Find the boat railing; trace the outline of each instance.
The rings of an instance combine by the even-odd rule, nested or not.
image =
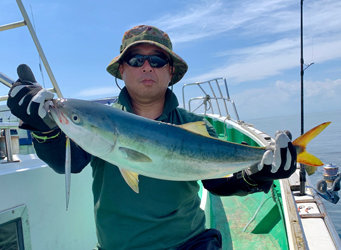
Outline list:
[[[17,118],[14,122],[11,115],[9,117],[7,112],[9,112],[6,107],[6,109],[1,109],[0,112],[0,158],[5,158],[8,160],[4,162],[14,162],[13,154],[15,150],[14,151],[14,147],[11,134],[11,130],[15,130],[18,129],[18,125],[19,123]],[[8,77],[0,72],[0,82],[9,87],[13,84],[13,80]],[[0,96],[0,101],[4,101],[7,100],[7,96]]]
[[[24,20],[4,25],[0,25],[0,31],[3,31],[20,27],[25,26],[27,27],[34,43],[47,73],[52,84],[54,88],[48,88],[49,91],[55,92],[60,99],[62,94],[56,80],[54,76],[44,53],[32,24],[21,0],[16,0],[18,6]],[[16,137],[11,135],[11,131],[18,129],[19,121],[18,119],[14,120],[7,119],[0,118],[0,129],[1,131],[0,142],[5,141],[5,143],[0,144],[2,153],[6,153],[5,154],[6,159],[7,157],[7,162],[12,162],[16,161],[13,156],[16,150],[13,150],[13,145],[17,142],[12,138]],[[6,86],[10,88],[14,82],[11,78],[0,72],[0,82]],[[7,95],[5,96],[0,96],[0,101],[6,101],[8,97]],[[2,154],[0,158],[4,158],[2,155]],[[7,110],[3,111],[7,113]]]
[[[5,163],[9,163],[18,161],[13,158],[14,153],[14,147],[11,132],[11,130],[14,130],[18,128],[18,123],[14,122],[10,122],[6,123],[2,122],[1,121],[0,126],[1,131],[0,142],[1,158],[5,158],[6,159]],[[19,143],[18,140],[17,143]]]
[[[14,159],[13,155],[19,153],[19,137],[18,133],[19,119],[11,113],[6,105],[1,105],[0,108],[0,157],[3,161],[0,163],[6,163],[18,161]],[[0,97],[0,99],[7,99],[7,95],[3,97]],[[11,81],[10,79],[7,80]]]
[[[194,112],[199,112],[205,115],[209,113],[214,114],[218,114],[222,117],[231,118],[231,114],[229,111],[228,104],[231,105],[234,113],[234,117],[237,122],[241,122],[237,110],[235,103],[230,97],[226,79],[224,78],[216,78],[207,81],[190,83],[184,84],[182,88],[183,106],[186,110],[186,102],[189,111]],[[187,97],[184,89],[189,89],[189,87],[195,87],[200,90],[200,94],[203,94],[203,96],[195,97]],[[191,96],[195,90],[192,89]],[[222,90],[226,91],[224,94]]]
[[[0,72],[0,82],[4,84],[6,86],[10,88],[14,82],[13,80],[4,74]]]

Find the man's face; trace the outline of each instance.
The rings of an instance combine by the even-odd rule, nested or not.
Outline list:
[[[171,72],[173,68],[168,64],[160,68],[155,68],[151,67],[147,59],[141,67],[133,67],[124,62],[121,64],[119,69],[123,80],[129,93],[131,97],[133,102],[136,101],[146,103],[151,102],[156,100],[154,99],[164,98],[165,93],[172,76]],[[159,55],[164,56],[166,53],[161,49],[153,45],[147,44],[140,44],[133,47],[127,51],[127,54],[132,55],[138,54],[141,55]]]

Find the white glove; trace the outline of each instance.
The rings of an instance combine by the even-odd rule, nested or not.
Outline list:
[[[41,89],[31,100],[28,105],[27,110],[27,114],[30,115],[31,113],[30,109],[32,104],[34,105],[38,105],[38,114],[40,118],[44,119],[47,116],[48,112],[47,114],[50,105],[52,105],[52,100],[55,94],[45,89]]]
[[[264,153],[261,161],[258,165],[258,171],[251,171],[251,169],[244,170],[250,179],[257,183],[279,179],[287,178],[291,176],[291,174],[295,172],[296,168],[296,161],[297,155],[296,150],[285,132],[280,131],[276,133],[275,141],[274,145],[270,145],[270,149],[269,149]]]
[[[288,146],[291,141],[288,136],[284,132],[280,131],[277,131],[276,134],[275,141],[275,145],[273,145],[273,149],[270,149],[265,152],[262,159],[260,164],[259,165],[259,170],[261,170],[262,169],[264,165],[272,165],[271,172],[272,173],[276,173],[279,169],[281,166],[284,170],[288,170],[291,167],[292,157],[290,150],[287,150]],[[286,151],[282,157],[281,152],[281,151]]]

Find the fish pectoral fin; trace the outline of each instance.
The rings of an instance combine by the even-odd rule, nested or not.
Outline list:
[[[139,175],[137,173],[124,169],[119,168],[121,174],[125,181],[130,187],[134,192],[139,193],[139,181],[138,177]]]
[[[177,125],[180,127],[187,130],[192,132],[195,133],[205,136],[211,137],[208,132],[206,126],[205,122],[203,121],[198,121],[196,122],[192,122],[180,125]]]
[[[131,161],[138,162],[152,162],[152,159],[146,155],[135,150],[129,148],[123,147],[119,147],[119,150],[123,153],[124,153],[126,158]]]

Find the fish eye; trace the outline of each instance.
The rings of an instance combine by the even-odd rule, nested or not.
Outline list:
[[[80,119],[78,115],[76,114],[72,114],[71,117],[72,121],[77,124],[80,123]]]

